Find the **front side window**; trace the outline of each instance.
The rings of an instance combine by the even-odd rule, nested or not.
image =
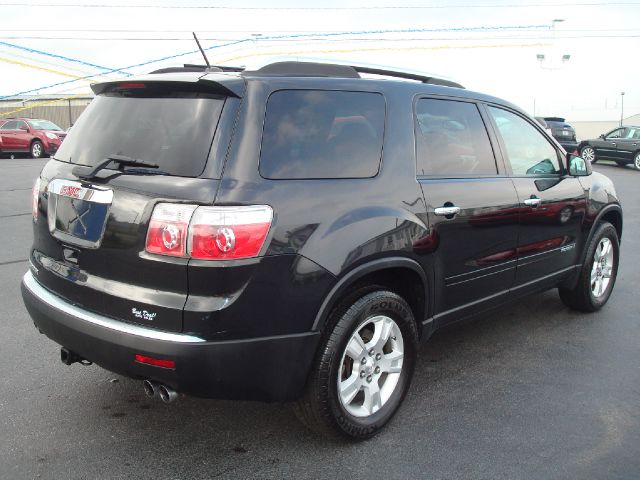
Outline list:
[[[613,139],[624,138],[625,128],[620,128],[612,131],[605,137],[608,139]]]
[[[530,175],[557,174],[561,172],[556,148],[532,125],[523,118],[511,112],[495,107],[489,107],[489,111],[493,117],[506,148],[506,153],[514,175]]]
[[[421,175],[447,176],[486,175],[496,174],[497,170],[493,152],[486,129],[476,105],[472,103],[434,99],[419,99],[416,105],[417,173]]]
[[[267,103],[260,158],[260,172],[263,177],[273,179],[365,178],[375,176],[379,169],[382,149],[385,113],[385,100],[381,94],[364,92],[305,90],[282,90],[272,93]]]

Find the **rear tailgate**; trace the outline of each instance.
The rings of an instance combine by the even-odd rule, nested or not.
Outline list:
[[[154,207],[162,202],[208,205],[213,203],[219,180],[215,178],[200,178],[205,170],[213,177],[216,169],[208,168],[217,162],[214,137],[227,97],[211,91],[211,83],[206,92],[192,85],[183,88],[178,84],[154,84],[152,88],[136,83],[120,91],[116,87],[97,97],[76,123],[53,160],[41,172],[31,260],[33,272],[40,283],[54,293],[83,308],[127,322],[137,323],[168,331],[181,331],[183,310],[188,294],[187,258],[151,254],[145,251],[147,232]],[[157,168],[109,165],[95,172],[91,171],[109,156],[133,158],[156,164]]]

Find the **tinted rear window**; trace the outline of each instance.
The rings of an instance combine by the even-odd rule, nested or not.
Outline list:
[[[153,97],[146,96],[136,97],[114,95],[100,95],[93,100],[69,132],[54,158],[62,161],[92,166],[101,162],[110,155],[121,155],[154,163],[160,166],[158,170],[174,176],[196,177],[203,172],[224,102],[224,97],[197,92],[174,93]]]
[[[361,92],[307,90],[283,90],[275,92],[270,96],[267,104],[260,162],[260,172],[263,177],[274,179],[355,178],[374,177],[378,172],[382,150],[385,113],[385,101],[383,96],[377,93]]]

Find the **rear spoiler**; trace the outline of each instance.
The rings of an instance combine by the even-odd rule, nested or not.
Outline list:
[[[196,76],[184,74],[167,75],[163,75],[161,79],[156,75],[148,75],[116,81],[105,82],[92,84],[91,88],[96,96],[110,91],[143,89],[149,86],[165,87],[169,89],[197,91],[220,94],[226,96],[241,98],[244,94],[245,86],[243,79],[236,77],[224,77],[214,74]]]

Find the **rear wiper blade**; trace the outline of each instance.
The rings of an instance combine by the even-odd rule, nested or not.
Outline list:
[[[158,168],[158,165],[144,160],[132,158],[127,156],[117,154],[113,154],[106,157],[105,159],[90,170],[88,172],[84,170],[87,166],[77,165],[71,172],[78,177],[84,179],[90,179],[95,177],[99,171],[105,168],[112,163],[116,164],[116,168],[123,171],[125,166],[132,166],[148,168]]]

